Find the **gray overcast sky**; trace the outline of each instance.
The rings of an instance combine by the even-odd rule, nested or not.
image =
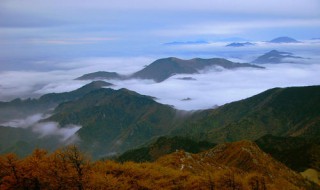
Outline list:
[[[67,0],[0,0],[0,53],[1,69],[28,68],[27,62],[37,60],[108,56],[144,56],[162,54],[166,54],[167,50],[160,44],[173,41],[183,41],[204,40],[213,41],[226,38],[237,37],[253,40],[267,40],[280,36],[290,36],[300,39],[307,39],[320,37],[320,0],[236,0],[188,0],[180,1],[164,0],[160,1],[142,0],[93,0],[87,1]],[[23,62],[24,64],[15,65]]]

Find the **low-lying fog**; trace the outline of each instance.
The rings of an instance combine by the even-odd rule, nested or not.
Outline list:
[[[1,123],[2,126],[7,126],[17,128],[23,128],[31,130],[34,133],[40,138],[51,137],[55,137],[61,142],[65,143],[74,142],[76,141],[78,137],[77,138],[76,132],[82,127],[78,125],[69,125],[62,127],[56,122],[48,122],[40,121],[49,117],[49,115],[43,114],[35,114],[22,119],[16,119],[5,123]]]

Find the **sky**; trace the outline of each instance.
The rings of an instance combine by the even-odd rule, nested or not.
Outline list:
[[[1,70],[45,69],[51,70],[56,65],[33,65],[32,61],[54,60],[58,61],[83,57],[124,57],[148,56],[158,58],[163,56],[172,55],[188,56],[182,51],[178,52],[161,45],[165,43],[175,41],[185,41],[204,40],[212,42],[234,37],[257,41],[270,40],[279,36],[289,36],[299,39],[320,38],[320,0],[314,0],[224,0],[187,0],[181,1],[163,0],[159,2],[147,0],[92,0],[88,1],[64,0],[0,0],[0,51]]]
[[[7,101],[16,98],[38,97],[44,93],[70,91],[82,86],[87,82],[72,80],[86,73],[103,70],[129,74],[137,71],[157,59],[171,56],[187,59],[195,57],[207,58],[222,57],[238,62],[250,62],[258,56],[273,49],[292,52],[307,59],[298,64],[267,65],[267,70],[243,70],[216,72],[206,71],[194,76],[195,81],[183,81],[173,77],[162,83],[157,84],[152,81],[131,80],[125,81],[110,81],[115,84],[115,88],[128,88],[140,93],[157,97],[159,102],[173,105],[179,109],[204,109],[242,99],[274,87],[313,85],[320,84],[319,65],[320,40],[310,40],[314,38],[320,38],[320,0],[188,0],[180,1],[164,0],[160,1],[140,0],[92,0],[88,1],[62,0],[0,0],[0,101]],[[298,44],[271,44],[265,42],[280,36],[289,36],[303,42]],[[229,43],[238,40],[256,43],[253,47],[234,48],[224,47]],[[172,42],[190,42],[199,40],[207,42],[203,44],[169,46],[165,44]],[[189,97],[191,101],[180,101]]]

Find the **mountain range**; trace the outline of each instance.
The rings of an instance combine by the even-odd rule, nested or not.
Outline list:
[[[118,79],[122,80],[131,79],[146,79],[153,80],[156,82],[161,82],[169,78],[174,75],[179,74],[196,74],[204,70],[216,67],[220,67],[226,69],[248,68],[252,68],[263,69],[264,67],[246,63],[236,63],[225,59],[219,58],[206,59],[196,58],[188,60],[179,59],[174,57],[159,59],[155,61],[141,70],[134,73],[128,76],[121,76],[120,74],[112,72],[107,72],[101,71],[93,73],[86,74],[76,79],[79,80],[90,80],[113,79]]]
[[[220,143],[240,141],[245,139],[255,141],[261,149],[292,169],[300,172],[311,168],[319,172],[319,156],[320,94],[320,86],[277,88],[271,89],[246,99],[226,104],[215,109],[203,110],[192,112],[177,110],[171,106],[158,103],[153,98],[125,89],[114,90],[106,87],[112,84],[101,81],[96,81],[74,91],[63,93],[55,93],[44,95],[38,99],[14,101],[1,103],[3,114],[7,108],[19,110],[20,107],[29,107],[31,113],[42,111],[50,113],[50,117],[44,118],[39,122],[56,122],[62,130],[71,124],[81,126],[73,136],[78,138],[73,143],[96,159],[118,155],[128,150],[130,150],[116,158],[120,161],[155,161],[166,167],[175,169],[183,167],[189,172],[208,171],[202,165],[218,163],[217,167],[234,169],[225,171],[240,172],[257,171],[265,176],[269,172],[280,172],[274,168],[282,168],[281,171],[290,171],[279,164],[270,171],[260,157],[256,159],[262,166],[252,166],[244,168],[247,162],[253,158],[238,151],[237,147],[247,146],[256,147],[253,143],[244,142],[230,148],[235,152],[225,150],[229,145],[215,145]],[[1,126],[0,131],[0,153],[15,152],[23,156],[31,152],[35,147],[43,147],[49,150],[54,150],[65,143],[54,136],[40,137],[34,133],[31,128],[13,128],[9,126]],[[190,154],[175,152],[177,149],[199,154],[191,157],[191,165],[179,165],[179,160],[186,160]],[[300,181],[295,174],[288,183],[299,186],[293,179]],[[204,159],[203,164],[198,165],[193,159]],[[249,150],[260,156],[261,150]],[[207,159],[216,161],[207,164]],[[220,154],[220,150],[225,154]],[[241,156],[232,161],[237,156]],[[209,154],[210,158],[205,157]],[[262,158],[267,160],[271,158]],[[200,153],[205,150],[209,151]]]
[[[96,158],[109,154],[128,150],[143,144],[159,136],[167,135],[184,136],[197,141],[201,141],[206,140],[213,143],[242,140],[243,139],[255,140],[267,134],[272,134],[278,136],[297,136],[311,139],[315,139],[319,136],[320,132],[318,128],[320,115],[319,113],[320,107],[320,86],[310,86],[308,87],[275,88],[249,98],[212,109],[195,112],[180,111],[175,109],[168,105],[164,105],[156,102],[152,97],[146,96],[124,89],[117,90],[100,88],[91,91],[78,98],[60,103],[54,110],[51,116],[43,121],[49,122],[52,121],[57,122],[62,126],[73,124],[82,126],[77,133],[81,140],[79,143],[83,150],[87,150],[93,154]],[[61,93],[51,96],[45,95],[42,97],[60,97]],[[80,91],[78,90],[69,93],[73,94]],[[86,89],[89,87],[86,86],[80,89]],[[15,102],[11,102],[10,104],[15,105]],[[44,98],[39,98],[36,102]]]

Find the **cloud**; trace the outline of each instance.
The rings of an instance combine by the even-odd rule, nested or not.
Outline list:
[[[56,83],[60,83],[64,82],[67,87],[69,84],[75,88],[79,88],[86,83],[79,81],[72,81],[73,77],[69,75],[66,71],[51,71],[47,72],[33,71],[7,71],[5,72],[0,72],[0,88],[1,92],[0,96],[0,100],[11,100],[14,98],[19,97],[23,98],[30,97],[36,97],[40,95],[35,92],[48,84]],[[63,91],[69,91],[64,88]]]
[[[30,129],[35,133],[39,135],[39,138],[51,137],[52,136],[58,137],[59,141],[64,142],[73,142],[78,139],[76,132],[82,127],[78,125],[72,125],[72,124],[62,127],[56,122],[43,122],[41,121],[49,117],[51,115],[43,114],[38,113],[40,114],[35,114],[21,119],[17,119],[4,123],[1,124],[1,126],[5,126],[19,128],[23,128]]]
[[[76,125],[68,125],[63,127],[63,128],[56,122],[40,122],[42,123],[37,123],[33,128],[32,126],[32,131],[39,134],[41,139],[42,138],[48,136],[58,136],[62,142],[72,140],[72,141],[76,139],[77,138],[72,138],[81,127],[82,126]]]
[[[8,101],[18,97],[23,98],[34,97],[38,97],[43,94],[54,92],[58,93],[63,92],[71,91],[81,87],[87,83],[86,81],[73,80],[84,74],[91,73],[89,72],[104,71],[117,72],[125,75],[142,69],[145,65],[149,64],[154,60],[153,58],[137,57],[129,57],[127,58],[93,58],[77,59],[70,61],[59,61],[61,62],[44,61],[34,62],[32,67],[53,67],[57,70],[47,71],[10,71],[0,72],[0,101]]]
[[[173,105],[179,109],[188,110],[205,109],[246,98],[254,95],[271,88],[278,87],[299,86],[316,85],[320,85],[320,79],[318,75],[320,68],[319,64],[308,65],[296,64],[281,64],[279,65],[264,65],[268,68],[264,70],[250,69],[226,70],[219,72],[214,72],[210,71],[195,75],[180,75],[174,76],[167,80],[161,83],[153,83],[149,81],[129,80],[131,81],[113,82],[120,87],[125,87],[143,94],[153,96],[158,98],[157,101],[166,104]],[[181,77],[192,77],[197,80],[188,81],[180,80]],[[181,101],[189,97],[192,100],[186,101]]]
[[[127,88],[139,93],[156,97],[159,102],[172,105],[179,109],[193,110],[196,109],[204,109],[249,97],[270,88],[279,87],[313,85],[320,85],[320,79],[318,75],[320,70],[318,50],[320,43],[309,42],[294,44],[273,44],[262,42],[258,42],[256,46],[251,47],[235,48],[224,47],[224,44],[212,44],[196,46],[180,47],[174,47],[174,52],[195,52],[196,56],[205,58],[216,57],[224,57],[237,62],[249,62],[253,60],[257,57],[273,49],[284,51],[292,52],[297,56],[305,57],[311,59],[302,59],[298,60],[299,64],[263,65],[268,68],[264,70],[248,69],[227,70],[219,71],[206,70],[208,71],[195,75],[181,75],[173,76],[160,84],[149,80],[131,80],[121,81],[115,80],[107,81],[116,85],[112,88]],[[26,97],[39,95],[52,92],[61,92],[75,90],[90,81],[77,81],[73,79],[90,72],[103,71],[117,72],[121,74],[129,74],[137,71],[156,60],[156,57],[135,57],[119,58],[113,57],[111,58],[93,58],[77,59],[70,61],[54,63],[58,70],[54,71],[37,71],[3,72],[0,76],[0,88],[1,90],[0,99],[5,100],[12,99],[22,94]],[[181,80],[177,78],[191,77],[197,80]],[[179,58],[192,58],[193,54],[187,55]],[[45,61],[34,64],[53,64]],[[188,101],[181,101],[188,98],[192,99]]]
[[[17,119],[1,124],[3,126],[8,126],[18,128],[26,128],[31,127],[38,123],[41,120],[49,117],[49,115],[39,114],[35,114],[30,116],[29,116],[23,119]]]

